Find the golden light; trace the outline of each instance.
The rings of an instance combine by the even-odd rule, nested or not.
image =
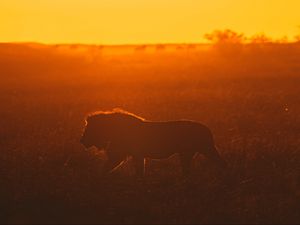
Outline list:
[[[107,44],[142,43],[178,43],[201,42],[204,34],[213,30],[229,28],[250,35],[263,32],[275,38],[281,37],[285,35],[292,37],[299,33],[300,17],[299,9],[300,5],[300,0],[211,0],[105,0],[6,0],[1,2],[0,12],[1,28],[0,42],[33,42],[56,43],[84,43]]]

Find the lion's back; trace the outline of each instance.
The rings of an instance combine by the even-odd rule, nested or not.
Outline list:
[[[210,135],[211,133],[208,127],[200,123],[194,122],[195,121],[183,120],[178,121],[155,122],[145,122],[143,123],[144,125],[143,129],[155,132],[158,132],[158,134],[169,134],[183,136],[204,135]]]
[[[196,122],[190,121],[185,121],[183,120],[181,121],[154,122],[149,121],[145,121],[135,127],[133,132],[125,135],[125,138],[128,137],[128,143],[135,148],[149,152],[154,152],[158,151],[166,153],[174,153],[184,151],[188,149],[195,150],[202,146],[209,146],[213,145],[213,140],[212,135],[209,129],[204,125]]]

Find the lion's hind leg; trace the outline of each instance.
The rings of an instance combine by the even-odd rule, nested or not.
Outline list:
[[[182,172],[184,176],[188,176],[190,174],[191,170],[192,161],[195,153],[193,152],[183,152],[185,153],[180,153],[180,160],[182,168]]]

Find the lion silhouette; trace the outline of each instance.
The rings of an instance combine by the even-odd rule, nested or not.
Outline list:
[[[212,134],[209,128],[202,124],[193,121],[185,120],[158,122],[148,121],[138,116],[123,110],[117,109],[107,112],[102,111],[93,113],[86,117],[86,126],[80,141],[87,149],[94,146],[100,149],[105,149],[108,157],[105,167],[106,172],[110,171],[121,163],[127,156],[132,156],[137,175],[140,176],[144,174],[144,158],[161,159],[166,158],[176,153],[179,153],[183,174],[189,174],[191,167],[191,162],[195,153],[199,152],[218,165],[224,167],[226,164],[217,151],[214,142]]]

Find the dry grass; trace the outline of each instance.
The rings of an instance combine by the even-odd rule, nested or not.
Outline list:
[[[105,56],[97,54],[96,62],[90,59],[83,61],[65,56],[50,55],[43,52],[22,56],[25,62],[16,62],[18,56],[1,58],[2,67],[0,71],[3,81],[1,85],[0,168],[0,223],[172,223],[300,223],[300,110],[298,89],[299,85],[299,53],[295,50],[286,58],[289,47],[275,46],[271,51],[267,45],[258,55],[257,49],[247,49],[224,62],[225,56],[215,50],[178,50],[174,53],[166,47],[158,52],[145,53],[141,50],[128,56],[121,55]],[[121,107],[151,120],[169,120],[187,118],[203,122],[213,130],[218,148],[231,167],[226,171],[218,171],[202,157],[195,158],[193,174],[189,180],[182,178],[177,157],[161,162],[149,161],[147,175],[143,180],[135,180],[130,159],[112,177],[103,177],[101,169],[105,160],[98,153],[85,151],[78,141],[84,125],[83,120],[85,114],[94,110],[106,110],[115,107]],[[35,55],[46,55],[44,61]]]

